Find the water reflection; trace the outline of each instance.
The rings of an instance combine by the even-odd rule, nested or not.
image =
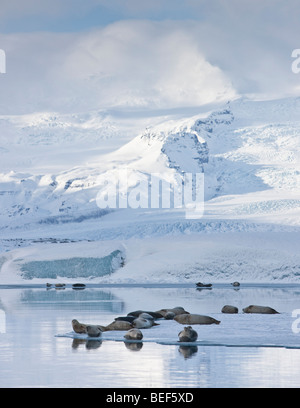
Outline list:
[[[21,291],[20,301],[30,308],[39,307],[42,302],[44,308],[53,308],[53,305],[57,305],[61,309],[69,309],[71,304],[73,304],[74,309],[78,309],[92,306],[102,312],[107,312],[122,313],[125,305],[122,299],[108,291],[90,289],[82,291],[83,290],[74,290],[63,288],[65,290],[45,290],[29,289]]]
[[[179,353],[185,358],[183,359],[188,359],[194,356],[198,351],[198,347],[196,346],[180,346],[178,349]]]
[[[192,288],[88,288],[82,292],[67,288],[62,291],[50,291],[39,289],[0,289],[0,308],[5,316],[5,333],[0,333],[0,387],[54,387],[58,386],[71,387],[130,387],[133,383],[137,387],[268,387],[300,387],[300,350],[256,347],[223,347],[219,343],[242,344],[257,343],[266,339],[275,340],[283,344],[300,344],[300,336],[291,331],[291,310],[300,308],[299,288],[245,288],[241,286],[238,291],[232,288],[215,288],[199,292]],[[191,346],[175,344],[180,326],[170,321],[162,321],[160,326],[145,332],[143,342],[123,342],[124,333],[103,335],[104,339],[73,339],[54,336],[71,332],[71,320],[75,317],[84,322],[107,325],[119,314],[126,315],[129,311],[138,309],[155,310],[174,307],[180,305],[193,313],[218,314],[222,321],[219,326],[196,327],[203,345]],[[221,309],[226,304],[234,304],[240,309],[251,304],[268,304],[281,312],[281,315],[260,317],[241,314],[221,316]],[[170,340],[174,344],[159,344],[155,342],[156,337],[166,342]],[[206,346],[205,342],[214,341],[214,345]],[[112,340],[116,335],[117,341]]]
[[[132,343],[124,342],[126,349],[130,350],[131,351],[140,351],[143,347],[143,343],[141,342]]]
[[[79,339],[73,339],[72,344],[72,349],[77,350],[80,346],[84,345],[87,350],[94,350],[100,348],[102,344],[102,340],[97,340]]]
[[[102,341],[96,340],[97,341],[88,340],[86,343],[86,349],[88,350],[92,350],[97,349],[102,346]]]

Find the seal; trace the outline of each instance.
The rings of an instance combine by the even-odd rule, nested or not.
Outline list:
[[[74,331],[75,332],[79,334],[82,334],[87,333],[86,329],[87,325],[85,324],[79,323],[78,320],[74,319],[72,321],[72,327]]]
[[[118,320],[115,320],[115,321],[109,324],[109,325],[102,328],[101,326],[99,327],[103,330],[101,331],[115,331],[113,330],[120,331],[127,331],[133,328],[133,326],[130,322]]]
[[[72,289],[77,290],[84,290],[86,286],[85,284],[77,283],[76,283],[72,285]]]
[[[154,317],[151,315],[145,312],[141,313],[138,317],[139,318],[143,318],[149,320],[154,320]]]
[[[85,334],[87,333],[87,329],[88,325],[89,327],[94,329],[98,328],[98,330],[103,331],[103,326],[97,325],[89,325],[77,322],[79,321],[75,319],[73,319],[72,322],[72,327],[74,331],[75,332],[79,334]]]
[[[249,314],[280,314],[276,310],[270,307],[266,306],[263,306],[251,305],[243,309],[243,312]]]
[[[212,284],[206,284],[199,282],[195,284],[197,285],[196,286],[199,288],[211,288],[212,286]]]
[[[185,329],[178,333],[180,343],[181,342],[194,342],[197,340],[198,336],[197,332],[190,326],[188,326],[183,328]]]
[[[136,311],[131,312],[126,315],[128,316],[132,316],[139,317],[142,313],[146,313],[150,315],[155,319],[159,319],[164,317],[160,314],[161,313],[156,312],[140,310],[136,310]]]
[[[66,288],[66,284],[57,283],[56,285],[55,283],[55,289],[60,290],[61,289],[65,289]]]
[[[175,313],[170,311],[171,312],[167,312],[164,317],[166,321],[167,320],[173,320],[175,316]]]
[[[230,284],[234,287],[239,287],[240,285],[240,283],[236,281]]]
[[[97,338],[101,336],[102,332],[102,330],[98,327],[100,326],[91,325],[87,325],[86,327],[86,331],[89,337]]]
[[[113,320],[118,321],[126,321],[131,323],[138,317],[132,316],[119,316],[121,317],[117,317]]]
[[[203,325],[220,324],[220,321],[217,320],[209,316],[194,314],[182,314],[174,317],[174,320],[181,324],[190,324],[188,325],[198,324]]]
[[[142,329],[147,328],[151,328],[149,327],[160,325],[156,323],[155,324],[154,320],[150,320],[140,317],[138,317],[132,322],[132,326],[135,328]]]
[[[140,329],[134,328],[135,329],[130,329],[124,336],[125,339],[130,340],[142,340],[143,336],[143,335]]]
[[[165,318],[165,315],[170,312],[174,313],[175,316],[182,314],[188,314],[190,313],[183,308],[184,307],[178,306],[177,307],[170,309],[162,309],[156,312],[160,314]]]
[[[229,305],[225,305],[222,309],[221,312],[225,314],[237,314],[238,312],[238,308],[234,306]]]

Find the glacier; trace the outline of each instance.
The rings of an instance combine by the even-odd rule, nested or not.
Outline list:
[[[195,280],[227,281],[239,279],[243,281],[300,282],[298,249],[300,220],[300,97],[266,101],[241,98],[213,107],[180,111],[120,113],[116,110],[75,114],[38,113],[18,116],[0,116],[0,269],[1,281],[7,283],[28,279],[43,280],[47,278],[90,279],[99,282],[188,282]],[[144,209],[100,209],[97,205],[97,195],[105,180],[114,179],[125,170],[134,181],[158,172],[169,183],[186,173],[203,173],[205,181],[204,215],[201,219],[187,220],[183,211],[174,208]],[[65,248],[72,240],[77,247],[67,257],[57,256],[58,248]],[[112,254],[126,260],[122,268],[111,267]],[[110,253],[98,254],[94,247],[108,244]],[[96,273],[97,266],[105,263],[110,256],[106,273]],[[51,247],[51,259],[42,258],[38,252]],[[79,272],[75,270],[82,257],[85,261]],[[22,271],[17,265],[19,259],[25,259]],[[55,269],[66,271],[61,275],[56,274]],[[56,241],[54,250],[50,239]]]
[[[31,280],[35,278],[53,279],[70,277],[75,278],[86,278],[90,279],[112,273],[121,266],[122,260],[120,251],[116,250],[106,257],[98,258],[86,258],[76,257],[62,260],[44,261],[34,261],[21,265],[21,277],[26,280]]]

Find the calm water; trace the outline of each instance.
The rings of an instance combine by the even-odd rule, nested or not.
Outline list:
[[[292,322],[291,311],[300,308],[300,288],[242,288],[238,290],[223,287],[200,291],[193,288],[164,288],[108,287],[104,288],[88,288],[82,291],[76,291],[69,288],[62,290],[47,290],[43,288],[18,288],[0,289],[0,387],[99,387],[103,388],[124,387],[165,387],[195,388],[204,387],[300,387],[300,373],[300,334],[292,333],[291,326]],[[137,309],[157,310],[163,307],[172,307],[182,305],[191,312],[209,314],[222,320],[220,325],[197,327],[199,338],[209,342],[197,346],[183,347],[176,344],[158,344],[162,341],[177,340],[176,335],[182,328],[178,323],[163,321],[159,327],[144,331],[144,342],[139,344],[127,344],[122,341],[123,332],[115,333],[116,339],[105,338],[101,341],[88,341],[59,336],[72,332],[71,321],[74,317],[85,323],[109,324],[115,317]],[[277,316],[223,315],[219,312],[224,304],[234,304],[240,309],[250,304],[268,304],[283,313]],[[257,345],[270,345],[274,338],[274,347],[257,347]],[[292,348],[279,347],[292,345]]]

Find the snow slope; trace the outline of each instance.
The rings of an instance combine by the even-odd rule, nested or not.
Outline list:
[[[179,281],[207,276],[210,280],[225,280],[235,276],[245,280],[270,280],[299,281],[298,260],[294,245],[297,241],[300,218],[300,98],[266,101],[237,100],[200,114],[171,112],[157,114],[133,112],[123,116],[119,113],[95,112],[89,114],[60,116],[46,113],[16,117],[0,117],[0,190],[1,200],[0,225],[2,256],[2,270],[9,281],[8,259],[13,249],[12,259],[18,259],[18,246],[30,248],[39,237],[45,246],[49,239],[89,240],[100,242],[116,240],[116,246],[124,243],[127,247],[125,267],[109,276],[109,280],[156,281]],[[148,181],[151,174],[156,173],[172,185],[186,173],[203,173],[205,184],[205,212],[201,219],[187,220],[184,211],[179,209],[102,209],[97,206],[97,193],[110,193],[104,181],[117,179],[126,173],[130,181],[128,188],[133,190],[140,180]],[[12,280],[19,274],[13,266]],[[148,247],[152,248],[153,257],[148,258]],[[282,250],[281,242],[287,242],[287,247]],[[224,251],[222,257],[217,249],[222,247]],[[161,245],[167,235],[167,245]],[[141,250],[134,254],[135,247]],[[51,258],[55,261],[55,250]]]

